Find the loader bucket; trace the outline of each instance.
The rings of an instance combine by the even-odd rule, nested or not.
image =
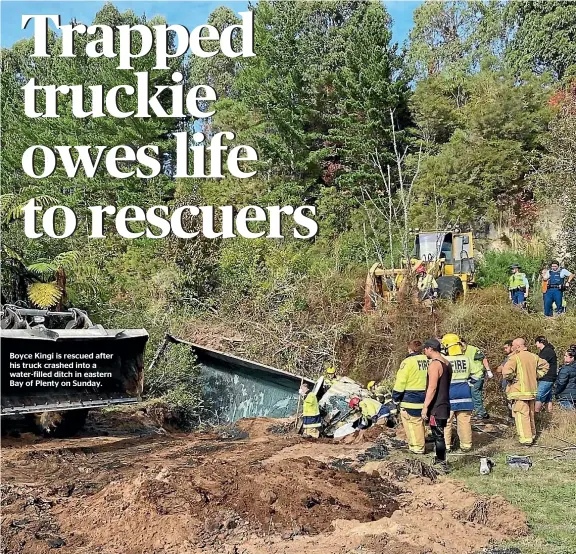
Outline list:
[[[143,386],[143,362],[148,333],[143,329],[117,330],[106,330],[98,325],[87,329],[50,329],[39,327],[20,329],[3,329],[1,336],[1,414],[6,415],[89,408],[136,402],[140,399]]]

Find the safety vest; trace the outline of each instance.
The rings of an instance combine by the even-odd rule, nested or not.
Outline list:
[[[463,355],[445,357],[450,362],[452,369],[452,377],[450,385],[450,406],[452,411],[472,411],[474,408],[469,380],[471,375],[472,363],[468,356]]]
[[[476,346],[471,345],[467,345],[466,351],[463,353],[471,360],[471,375],[477,378],[483,377],[484,372],[484,367],[483,362],[484,356]]]
[[[509,290],[514,290],[518,288],[522,288],[525,287],[525,283],[526,275],[523,273],[518,272],[511,275],[509,279]]]
[[[328,374],[326,372],[323,376],[324,380],[323,383],[329,387],[333,386],[335,383],[339,381],[339,377],[334,374]]]
[[[560,288],[564,283],[564,279],[561,275],[561,270],[555,271],[549,270],[549,277],[547,282],[548,284],[548,288]]]
[[[303,424],[304,428],[312,428],[321,426],[321,419],[318,400],[316,394],[310,392],[305,398],[303,405]]]
[[[429,360],[426,356],[419,354],[413,354],[403,360],[397,373],[393,391],[393,400],[400,403],[400,407],[406,409],[409,415],[420,416],[424,405],[427,383],[427,373],[429,364]]]
[[[382,406],[381,403],[371,398],[366,398],[361,400],[359,404],[363,417],[368,418],[366,419],[371,419],[378,414]]]

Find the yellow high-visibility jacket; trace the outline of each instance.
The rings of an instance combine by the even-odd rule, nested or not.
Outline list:
[[[545,360],[530,352],[524,350],[514,354],[511,354],[502,369],[502,375],[508,382],[506,392],[508,400],[530,400],[535,399],[538,387],[537,379],[545,375],[549,368],[549,363]]]
[[[318,400],[316,394],[310,392],[305,398],[303,404],[303,424],[304,428],[319,427],[321,426],[321,419]]]
[[[338,376],[334,374],[329,374],[325,373],[323,376],[324,380],[324,385],[326,385],[330,387],[340,380],[339,376]]]
[[[403,360],[397,373],[393,391],[393,399],[396,403],[400,402],[400,407],[406,409],[409,415],[420,416],[424,403],[427,384],[427,374],[429,362],[426,356],[419,354],[413,354]]]
[[[378,414],[381,408],[382,404],[376,400],[370,398],[366,398],[361,400],[359,404],[363,417],[370,419]]]
[[[474,377],[479,378],[483,376],[485,369],[483,363],[485,356],[476,346],[471,345],[467,345],[466,351],[463,353],[472,361],[472,366],[471,375]]]

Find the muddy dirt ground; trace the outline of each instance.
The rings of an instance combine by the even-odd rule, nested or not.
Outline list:
[[[481,498],[468,491],[462,484],[444,477],[438,478],[420,461],[388,456],[390,450],[401,447],[392,430],[372,431],[360,441],[343,445],[325,439],[311,443],[294,434],[279,420],[242,420],[236,426],[207,433],[185,434],[160,430],[140,412],[128,414],[94,412],[83,435],[70,439],[44,439],[29,433],[2,437],[2,554],[39,554],[60,552],[67,554],[190,554],[209,552],[233,554],[333,554],[352,552],[398,554],[461,554],[479,552],[482,548],[528,532],[525,516],[500,497]]]

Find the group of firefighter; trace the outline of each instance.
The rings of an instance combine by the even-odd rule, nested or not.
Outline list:
[[[423,343],[414,339],[408,346],[408,355],[399,366],[391,396],[385,385],[369,382],[367,388],[371,396],[363,398],[354,396],[349,401],[349,408],[360,413],[359,428],[386,421],[392,414],[399,414],[407,439],[409,450],[415,454],[425,454],[426,425],[429,425],[435,446],[435,462],[447,472],[446,453],[452,449],[453,427],[455,422],[461,451],[467,452],[472,449],[472,420],[488,419],[483,400],[484,379],[493,377],[486,357],[479,349],[452,332],[439,339],[431,338]],[[528,351],[524,338],[518,338],[508,343],[507,356],[496,371],[503,377],[510,415],[514,418],[519,443],[530,446],[536,437],[535,417],[538,382],[550,369],[549,361]],[[322,422],[316,395],[304,384],[300,392],[304,398],[303,413],[303,435],[318,438]],[[576,344],[567,350],[565,361],[574,374],[567,372],[568,378],[576,381]],[[325,371],[324,380],[329,387],[339,379],[334,368],[330,367]]]

